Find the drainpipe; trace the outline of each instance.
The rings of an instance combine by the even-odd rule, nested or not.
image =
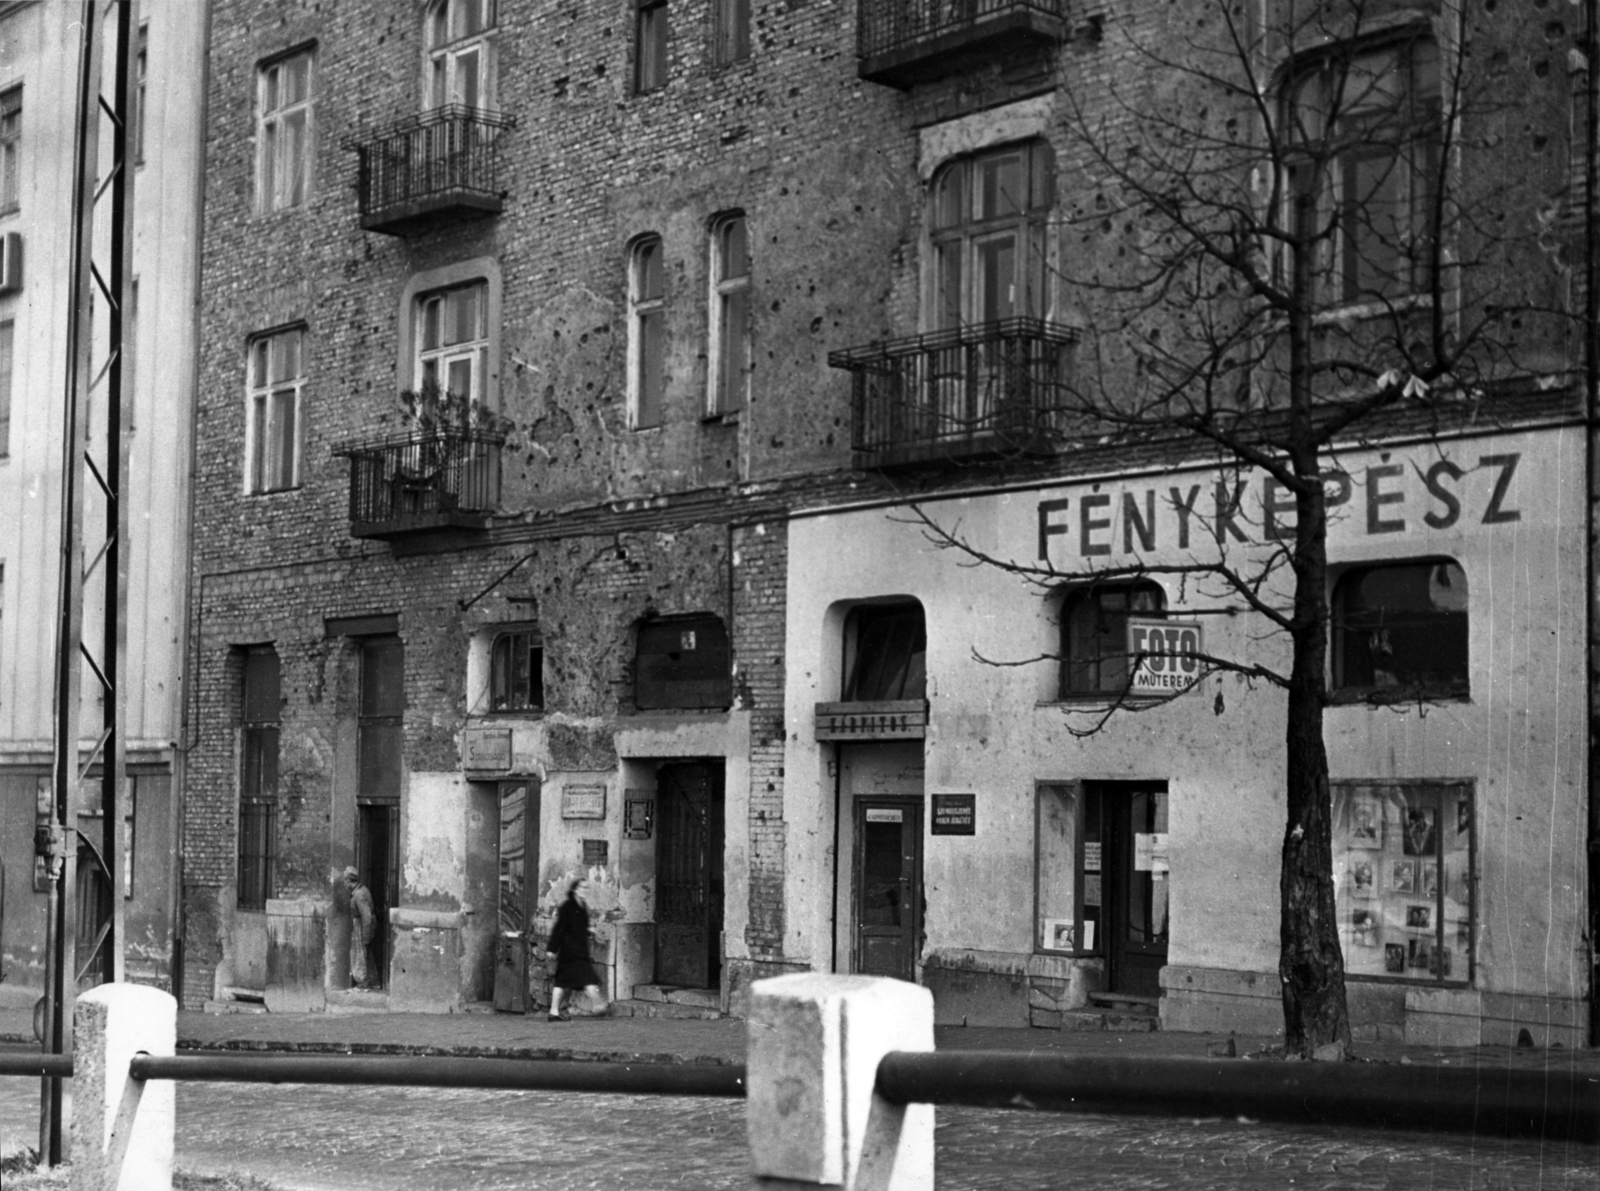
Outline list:
[[[1600,0],[1584,0],[1585,108],[1584,266],[1585,272],[1584,338],[1586,546],[1586,647],[1589,724],[1586,775],[1588,814],[1587,928],[1585,932],[1589,978],[1589,1045],[1600,1046],[1600,969],[1596,963],[1596,935],[1600,928],[1600,787],[1597,783],[1597,770],[1600,766],[1600,612],[1600,567],[1597,563],[1597,504],[1600,500],[1596,461],[1600,432],[1600,298],[1600,246],[1597,242],[1596,220],[1600,207],[1600,138],[1597,134],[1600,106],[1597,75],[1600,71]]]

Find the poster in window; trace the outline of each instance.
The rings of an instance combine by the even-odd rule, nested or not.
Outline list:
[[[1409,966],[1414,969],[1421,969],[1433,972],[1435,965],[1435,940],[1430,936],[1422,936],[1409,939]]]
[[[1351,810],[1349,847],[1353,849],[1370,850],[1381,848],[1383,839],[1382,826],[1383,820],[1382,809],[1378,800],[1370,795],[1362,794],[1354,798]]]
[[[1404,861],[1399,860],[1391,862],[1389,888],[1391,892],[1410,894],[1415,893],[1416,866],[1414,861]]]
[[[1404,834],[1402,840],[1402,854],[1409,856],[1431,856],[1436,854],[1435,809],[1431,807],[1410,807],[1405,812]]]
[[[1353,945],[1365,947],[1376,947],[1380,944],[1379,926],[1374,912],[1370,910],[1354,910],[1351,915]]]
[[[1097,841],[1084,841],[1083,868],[1086,873],[1097,873],[1101,871],[1102,861],[1101,843]]]
[[[1393,974],[1403,974],[1405,970],[1407,957],[1407,948],[1405,944],[1390,943],[1385,945],[1385,972]]]
[[[1043,920],[1045,949],[1071,951],[1074,947],[1074,933],[1073,924],[1069,919],[1047,918]]]
[[[1084,903],[1089,906],[1098,906],[1102,904],[1102,898],[1101,877],[1099,873],[1086,874],[1084,878]]]
[[[1095,937],[1096,925],[1095,921],[1086,919],[1083,924],[1083,939],[1082,946],[1084,951],[1093,951],[1095,947]]]
[[[1471,827],[1471,819],[1470,802],[1466,796],[1462,796],[1458,799],[1456,820],[1458,836],[1467,835]]]

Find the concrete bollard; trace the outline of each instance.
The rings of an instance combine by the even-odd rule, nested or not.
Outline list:
[[[139,1051],[164,1057],[175,1054],[176,1002],[170,995],[148,986],[125,983],[99,985],[77,997],[74,1016],[70,1191],[171,1191],[175,1124],[175,1084],[171,1081],[136,1082],[128,1075],[130,1061]]]
[[[932,1105],[896,1106],[880,1099],[873,1090],[878,1063],[888,1051],[933,1051],[933,999],[928,989],[896,979],[799,973],[753,983],[748,1022],[747,1124],[755,1187],[765,1191],[823,1187],[854,1191],[932,1191],[934,1184],[934,1111]]]

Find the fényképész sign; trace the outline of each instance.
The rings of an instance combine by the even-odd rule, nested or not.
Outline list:
[[[1184,692],[1201,677],[1201,664],[1197,655],[1203,653],[1203,637],[1200,623],[1130,617],[1127,622],[1127,651],[1132,674],[1128,693],[1138,695],[1171,695]]]

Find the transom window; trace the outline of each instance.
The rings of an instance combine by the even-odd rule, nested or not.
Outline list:
[[[864,605],[852,609],[846,621],[844,702],[894,701],[926,698],[927,639],[923,607],[916,600],[890,604]]]
[[[435,390],[439,393],[473,402],[484,402],[488,361],[487,284],[480,281],[468,285],[422,294],[417,301],[417,383],[420,391]]]
[[[458,104],[474,108],[492,107],[489,83],[492,73],[492,44],[488,37],[497,21],[496,0],[441,0],[430,12],[428,26],[430,107]]]
[[[1159,585],[1149,582],[1099,584],[1067,594],[1061,608],[1061,696],[1066,697],[1090,694],[1119,694],[1128,690],[1132,658],[1128,652],[1127,631],[1130,616],[1162,617],[1165,613],[1164,594]]]
[[[303,328],[293,328],[255,338],[250,345],[249,359],[246,491],[260,493],[292,488],[298,485],[300,408],[305,382]]]
[[[265,212],[301,206],[309,195],[311,180],[313,119],[314,59],[310,49],[287,56],[260,68],[259,80],[258,175],[258,208]]]
[[[1423,291],[1431,285],[1436,234],[1434,207],[1441,138],[1440,65],[1437,46],[1424,36],[1361,51],[1339,46],[1314,58],[1291,76],[1286,95],[1287,134],[1302,155],[1289,169],[1294,233],[1307,238],[1325,236],[1317,250],[1316,270],[1323,300],[1343,304],[1388,300]]]
[[[490,684],[491,708],[495,711],[539,710],[544,707],[543,668],[543,637],[535,628],[503,632],[495,638],[491,650]]]
[[[629,405],[630,423],[635,430],[659,426],[662,419],[665,372],[665,318],[663,248],[661,238],[652,235],[639,239],[631,249],[629,267],[630,332]]]
[[[741,213],[721,217],[712,226],[712,301],[710,367],[712,383],[709,406],[712,414],[733,412],[743,408],[747,400],[751,366],[750,319],[750,258],[746,220]]]
[[[1020,316],[1041,317],[1046,311],[1046,231],[1048,211],[1053,201],[1053,155],[1045,141],[1031,141],[957,159],[935,175],[930,193],[930,221],[932,244],[932,329],[944,329]]]
[[[1354,568],[1344,573],[1336,583],[1332,599],[1334,689],[1343,694],[1383,698],[1464,697],[1469,693],[1468,654],[1468,593],[1465,572],[1451,559],[1432,559]]]

